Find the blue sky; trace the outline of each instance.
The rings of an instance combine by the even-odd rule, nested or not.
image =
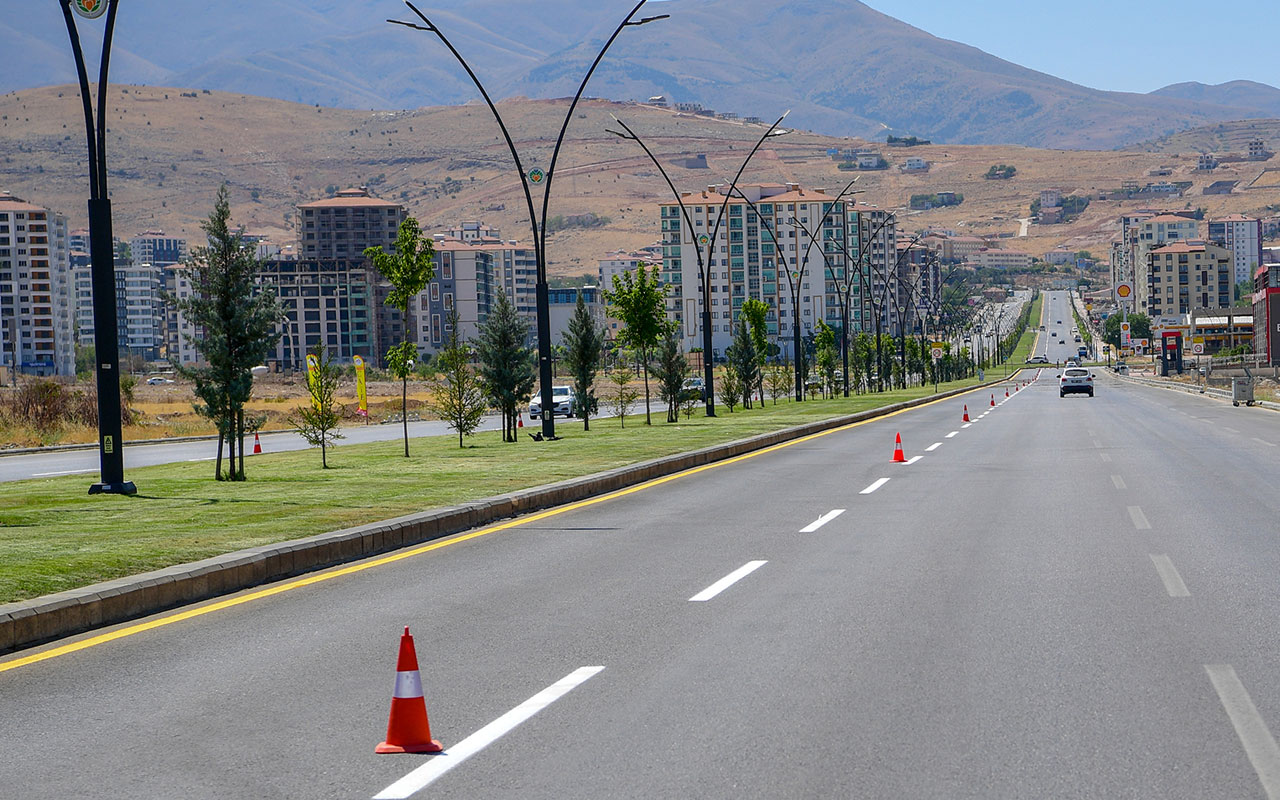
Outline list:
[[[1014,63],[1097,89],[1148,92],[1173,83],[1196,80],[1209,85],[1242,78],[1280,87],[1280,60],[1272,50],[1280,37],[1280,16],[1276,0],[1235,0],[1213,3],[1180,0],[1074,0],[1058,3],[1004,0],[863,0],[868,6],[942,38],[963,42]],[[1195,42],[1199,56],[1169,55],[1169,50]]]

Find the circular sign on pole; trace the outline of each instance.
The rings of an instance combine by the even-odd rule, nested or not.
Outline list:
[[[1131,298],[1133,293],[1133,287],[1131,283],[1127,282],[1117,283],[1114,289],[1114,293],[1117,300],[1121,302],[1125,302]]]
[[[707,246],[710,242],[710,238],[707,234],[703,234],[698,237],[698,243],[703,246]]]
[[[545,179],[546,175],[544,171],[540,168],[534,168],[528,171],[528,180],[534,184],[539,184]]]
[[[944,348],[935,344],[931,349],[932,356],[936,361],[942,358],[944,354]]]
[[[73,0],[72,5],[75,11],[81,16],[87,18],[94,19],[103,15],[107,9],[108,0]]]

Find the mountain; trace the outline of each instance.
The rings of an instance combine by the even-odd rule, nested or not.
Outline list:
[[[1222,120],[1280,116],[1280,89],[1241,81],[1216,87],[1182,83],[1148,95],[1098,91],[1012,64],[965,44],[938,38],[852,0],[667,0],[650,3],[644,14],[667,13],[672,18],[624,31],[587,88],[590,95],[620,99],[661,95],[739,114],[768,117],[793,108],[789,123],[830,134],[878,137],[890,132],[955,143],[1004,143],[1057,148],[1110,149]],[[161,0],[134,0],[121,6],[112,65],[113,81],[199,87],[343,108],[409,108],[474,101],[477,91],[435,35],[386,24],[386,17],[417,20],[410,10],[390,0],[237,0],[176,6]],[[633,4],[628,0],[559,0],[529,4],[505,0],[437,0],[427,13],[481,75],[493,97],[547,98],[571,95],[601,44]],[[24,12],[23,23],[0,23],[0,49],[9,54],[0,91],[74,81],[65,28],[55,3],[41,3]],[[98,33],[85,24],[87,48]]]

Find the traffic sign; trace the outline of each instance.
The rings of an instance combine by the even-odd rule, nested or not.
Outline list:
[[[935,360],[940,359],[944,356],[945,350],[945,343],[937,342],[933,342],[931,345],[931,355]]]
[[[534,184],[539,184],[545,179],[546,175],[544,171],[540,168],[534,168],[528,171],[528,180]]]
[[[1202,336],[1192,337],[1192,353],[1196,355],[1201,355],[1205,353],[1205,338]]]
[[[72,5],[74,10],[82,17],[93,19],[100,17],[107,10],[108,0],[74,0]]]

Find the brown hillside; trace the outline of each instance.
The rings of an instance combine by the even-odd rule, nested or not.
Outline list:
[[[522,193],[495,125],[484,106],[439,107],[399,112],[371,112],[320,108],[250,96],[148,87],[111,87],[109,159],[117,236],[157,227],[197,242],[217,186],[224,180],[231,186],[234,217],[248,228],[290,243],[293,204],[323,196],[327,187],[366,184],[380,197],[403,200],[429,231],[466,219],[483,219],[510,238],[530,238]],[[794,181],[835,192],[857,173],[865,202],[904,209],[911,194],[955,190],[966,197],[959,208],[904,213],[904,228],[941,227],[982,234],[1014,233],[1043,187],[1078,194],[1118,187],[1123,180],[1153,181],[1148,172],[1163,165],[1173,168],[1172,180],[1193,181],[1193,193],[1180,200],[1095,201],[1081,219],[1069,225],[1032,226],[1029,238],[1007,240],[1004,246],[1039,254],[1060,243],[1102,253],[1120,212],[1141,207],[1206,207],[1210,213],[1257,213],[1280,199],[1276,190],[1254,190],[1227,196],[1200,196],[1200,190],[1214,180],[1237,178],[1247,185],[1268,163],[1229,164],[1210,173],[1194,173],[1195,154],[1039,150],[1007,146],[928,146],[905,149],[878,147],[893,166],[884,172],[841,172],[825,151],[867,143],[798,132],[770,143],[747,171],[744,181]],[[669,197],[664,183],[636,146],[605,133],[612,113],[624,118],[663,156],[706,153],[710,170],[668,169],[679,187],[691,190],[728,180],[762,128],[633,105],[590,100],[578,108],[555,180],[551,215],[593,212],[612,219],[603,229],[561,231],[548,238],[552,274],[572,275],[595,271],[596,259],[608,251],[650,244],[658,238],[657,203]],[[70,215],[73,227],[85,225],[85,142],[76,89],[64,86],[0,95],[0,188]],[[527,166],[546,166],[565,102],[517,100],[503,103],[503,110]],[[908,155],[920,155],[934,164],[927,174],[903,174],[896,167]],[[996,163],[1015,164],[1019,174],[1010,181],[988,181],[981,176]]]

